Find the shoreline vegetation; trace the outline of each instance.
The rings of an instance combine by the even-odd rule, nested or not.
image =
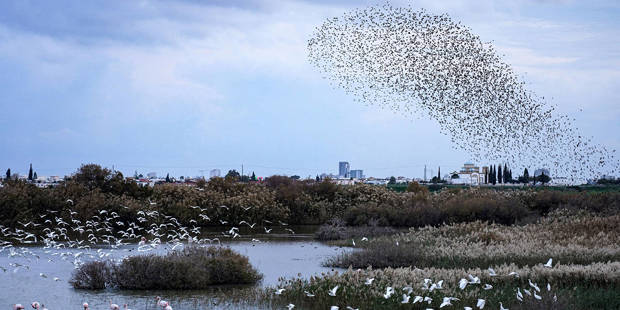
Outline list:
[[[563,191],[520,188],[512,190],[487,188],[446,188],[437,192],[429,192],[427,187],[412,182],[407,191],[401,192],[394,191],[384,186],[368,185],[337,185],[327,180],[318,182],[294,180],[284,176],[271,176],[262,183],[250,183],[238,182],[231,178],[214,178],[195,187],[161,184],[153,188],[140,186],[104,168],[93,164],[81,166],[68,180],[53,188],[42,188],[20,181],[7,181],[0,189],[0,226],[14,228],[23,228],[24,223],[39,221],[39,214],[51,211],[64,218],[74,218],[84,221],[98,215],[101,211],[116,212],[122,222],[139,222],[140,212],[155,212],[176,218],[181,225],[202,227],[235,225],[242,221],[265,226],[275,223],[284,222],[294,225],[320,225],[336,220],[342,220],[345,226],[370,226],[419,227],[477,221],[488,221],[507,225],[532,221],[557,208],[571,208],[588,210],[599,213],[617,209],[620,202],[620,190],[603,192],[567,190]],[[69,214],[70,210],[78,213]]]
[[[117,263],[111,260],[103,261],[91,261],[84,264],[74,271],[69,282],[74,288],[95,290],[109,288],[137,290],[160,289],[191,290],[208,288],[213,285],[244,284],[255,284],[261,280],[262,276],[249,262],[248,258],[228,248],[211,246],[207,247],[187,246],[180,250],[175,250],[163,255],[146,255],[130,256]]]
[[[276,289],[284,289],[282,294],[269,297],[284,303],[290,302],[305,308],[319,309],[333,305],[382,309],[410,309],[411,305],[402,303],[418,296],[429,299],[416,305],[421,308],[439,306],[446,297],[459,298],[450,302],[456,308],[474,307],[479,299],[484,299],[488,308],[498,309],[501,303],[508,309],[620,309],[618,294],[620,287],[620,215],[603,216],[584,211],[559,210],[551,213],[531,224],[510,226],[478,221],[415,229],[411,228],[409,232],[372,238],[364,242],[357,240],[358,250],[328,259],[325,265],[348,268],[347,272],[323,274],[306,279],[298,278],[282,279]],[[327,292],[337,286],[339,292],[331,297]],[[440,282],[440,288],[433,290],[428,285]],[[518,291],[522,292],[521,302],[517,297]],[[345,244],[351,245],[351,240],[344,240]],[[390,287],[394,293],[388,294]]]

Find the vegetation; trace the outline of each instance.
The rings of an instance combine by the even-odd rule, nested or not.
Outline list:
[[[206,288],[212,285],[231,284],[253,284],[259,281],[262,277],[250,264],[247,257],[241,255],[228,248],[211,246],[206,248],[189,246],[183,249],[170,252],[163,256],[142,255],[125,258],[119,265],[109,261],[94,261],[86,263],[75,270],[70,281],[74,288],[89,289],[102,289],[108,287],[114,287],[122,289],[197,289]]]
[[[431,297],[431,304],[417,303],[418,307],[438,308],[444,297],[456,297],[452,308],[474,307],[479,298],[484,299],[488,308],[499,308],[500,301],[507,309],[619,309],[620,305],[617,295],[620,287],[620,215],[601,216],[582,211],[560,210],[551,213],[533,224],[507,226],[478,221],[474,222],[412,229],[407,233],[374,238],[356,244],[362,249],[332,259],[328,264],[350,268],[345,272],[324,274],[307,279],[295,278],[282,280],[277,287],[285,289],[281,295],[270,297],[276,300],[292,302],[301,307],[319,309],[335,305],[345,308],[362,306],[375,309],[412,308],[402,303],[403,295]],[[541,301],[526,294],[524,290],[535,291],[529,282],[538,284]],[[459,288],[460,278],[470,282],[469,274],[480,279],[480,283],[468,283],[464,289]],[[428,278],[433,284],[443,280],[442,288],[431,291],[423,282]],[[516,299],[517,287],[523,292],[523,303]],[[336,296],[328,296],[328,291],[337,285],[338,289]],[[385,298],[387,287],[393,287],[396,293]],[[554,258],[550,266],[543,266],[549,258]],[[485,284],[492,285],[490,289],[482,289]],[[497,275],[491,274],[488,268],[492,268]],[[367,284],[367,279],[375,279],[371,284]],[[316,296],[309,298],[305,291]]]
[[[596,212],[618,209],[620,198],[618,189],[606,192],[576,191],[544,189],[502,189],[446,187],[442,185],[423,186],[416,183],[410,183],[399,193],[386,187],[360,184],[352,186],[339,186],[327,179],[320,182],[295,180],[282,176],[272,176],[261,183],[237,182],[233,171],[228,178],[216,178],[198,183],[196,187],[163,184],[153,187],[143,187],[106,168],[91,164],[84,165],[69,179],[53,188],[39,188],[34,185],[14,180],[6,181],[0,191],[0,226],[18,228],[19,223],[38,222],[38,215],[48,210],[58,211],[58,217],[71,218],[67,205],[79,213],[72,217],[84,221],[104,210],[117,213],[123,222],[136,221],[139,211],[154,211],[174,217],[183,225],[189,226],[191,220],[196,220],[196,226],[210,226],[221,225],[220,220],[230,223],[237,223],[243,220],[254,223],[285,221],[290,224],[324,224],[335,218],[342,218],[348,226],[370,226],[374,222],[379,226],[391,226],[418,227],[479,220],[507,224],[520,223],[545,214],[560,207],[584,208]],[[200,211],[209,217],[199,217]],[[223,205],[227,206],[228,210],[218,207]]]

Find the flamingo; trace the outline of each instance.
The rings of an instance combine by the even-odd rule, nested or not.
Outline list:
[[[111,299],[110,301],[110,309],[113,310],[118,310],[121,308],[116,304],[112,303]]]
[[[84,310],[89,310],[89,306],[88,303],[84,302],[83,305]]]
[[[19,304],[14,304],[13,309],[16,310],[21,309],[21,310],[25,309],[23,305]]]
[[[35,301],[31,303],[32,308],[35,309],[39,309],[40,307],[40,306],[39,302]]]
[[[124,306],[124,310],[130,310],[132,309],[128,309],[128,305],[126,304],[124,304],[123,308]]]
[[[163,308],[166,308],[164,307],[168,306],[168,302],[161,300],[161,297],[157,296],[156,299],[157,305]]]

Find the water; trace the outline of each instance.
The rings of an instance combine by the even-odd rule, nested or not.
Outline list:
[[[127,302],[130,309],[156,309],[154,296],[161,296],[177,309],[231,308],[225,304],[213,305],[219,302],[218,296],[233,291],[250,291],[257,286],[241,287],[222,286],[200,291],[131,291],[111,290],[93,291],[73,289],[68,282],[74,267],[74,255],[80,252],[84,252],[79,258],[83,261],[95,260],[98,248],[79,251],[75,249],[57,250],[45,249],[41,247],[27,247],[29,253],[23,256],[9,256],[9,249],[0,252],[0,267],[8,268],[6,272],[0,271],[0,308],[10,309],[14,303],[20,303],[26,306],[36,300],[50,309],[81,309],[82,302],[88,302],[91,309],[109,309],[109,300],[121,306]],[[297,233],[293,235],[269,235],[270,239],[266,239],[266,235],[245,236],[242,240],[222,238],[223,244],[248,257],[252,265],[264,275],[264,279],[257,287],[276,286],[280,277],[310,276],[334,270],[333,268],[322,267],[321,263],[330,256],[341,253],[347,249],[331,246],[312,240],[310,235]],[[136,251],[136,245],[127,245],[116,249],[105,247],[100,249],[101,253],[109,253],[108,258],[118,259],[128,255],[145,254]],[[169,246],[162,245],[156,252],[160,254],[165,252]],[[260,238],[261,242],[251,242],[251,238]],[[16,267],[15,262],[29,267]],[[40,273],[46,274],[47,278],[40,277]],[[61,280],[54,281],[54,276]]]

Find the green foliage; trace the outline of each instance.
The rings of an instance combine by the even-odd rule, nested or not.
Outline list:
[[[391,176],[388,182],[388,184],[392,185],[395,184],[396,184],[396,178],[393,176]]]

